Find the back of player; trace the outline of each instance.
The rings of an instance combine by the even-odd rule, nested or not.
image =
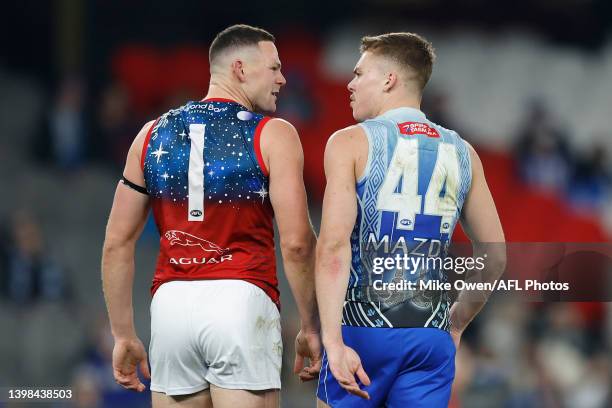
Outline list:
[[[273,213],[268,197],[268,177],[259,149],[260,132],[269,118],[249,111],[246,107],[229,100],[214,99],[189,103],[160,117],[152,127],[143,146],[142,162],[147,191],[150,196],[154,216],[160,235],[160,250],[152,288],[150,349],[153,381],[150,390],[172,395],[190,394],[206,389],[210,383],[226,388],[259,390],[280,388],[279,373],[281,365],[282,349],[274,248]]]
[[[317,250],[317,291],[325,352],[317,395],[320,406],[343,407],[446,407],[450,398],[456,349],[454,312],[446,286],[445,260],[453,231],[463,212],[464,203],[468,204],[473,182],[471,148],[454,132],[430,122],[420,108],[422,92],[431,74],[435,56],[430,43],[414,33],[391,33],[361,39],[361,57],[354,68],[354,77],[348,85],[353,116],[360,124],[337,131],[326,146],[325,163],[327,181],[320,235]]]
[[[445,291],[420,290],[419,282],[430,280],[446,282],[447,278],[443,268],[429,267],[422,260],[432,257],[444,258],[471,183],[471,167],[468,146],[455,132],[433,124],[417,109],[405,107],[391,110],[378,117],[359,124],[368,139],[369,152],[365,170],[356,187],[358,203],[357,221],[351,238],[352,258],[351,272],[343,315],[344,324],[351,326],[374,327],[433,327],[448,331],[449,297]],[[398,256],[402,258],[401,266],[384,267],[386,258],[395,260]],[[408,282],[414,283],[414,291],[407,288]]]
[[[160,250],[152,288],[153,295],[164,282],[178,280],[225,279],[240,279],[253,283],[266,292],[275,304],[279,303],[274,256],[273,212],[268,197],[268,178],[259,147],[259,135],[269,117],[250,112],[247,108],[233,101],[215,99],[189,103],[160,117],[152,127],[144,146],[142,161],[147,191],[150,195],[155,221],[161,237]]]
[[[137,365],[145,377],[149,376],[146,351],[134,328],[132,299],[135,248],[151,206],[160,235],[160,249],[152,287],[150,352],[152,403],[154,407],[233,407],[258,408],[279,406],[282,347],[275,256],[273,215],[277,224],[284,271],[295,299],[301,323],[296,339],[294,371],[304,382],[314,379],[320,370],[321,350],[313,274],[316,239],[309,218],[303,176],[303,154],[298,133],[288,121],[263,116],[260,112],[274,112],[280,89],[286,82],[272,34],[258,27],[239,24],[228,27],[217,34],[209,49],[210,81],[206,98],[172,110],[144,126],[135,139],[128,153],[122,181],[117,187],[107,227],[102,262],[103,288],[115,344],[113,350],[113,377],[124,388],[143,392],[146,388],[137,375]]]
[[[391,110],[378,117],[361,123],[369,145],[367,162],[363,174],[356,182],[357,204],[357,218],[351,237],[351,264],[349,281],[342,314],[342,334],[345,344],[357,352],[372,382],[367,389],[372,400],[366,400],[347,394],[331,376],[325,357],[317,397],[332,407],[355,407],[402,406],[419,407],[444,406],[449,398],[454,372],[455,347],[449,333],[449,293],[439,290],[421,290],[417,282],[431,280],[446,282],[445,270],[425,267],[414,269],[409,266],[383,268],[384,260],[407,256],[415,260],[432,256],[444,257],[471,183],[471,165],[467,144],[454,132],[431,123],[420,110],[405,107]],[[414,289],[407,288],[407,282],[415,282]]]

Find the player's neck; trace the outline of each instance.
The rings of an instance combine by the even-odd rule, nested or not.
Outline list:
[[[251,111],[253,110],[253,106],[245,95],[238,89],[233,89],[230,87],[222,85],[224,84],[214,83],[211,82],[207,93],[204,99],[212,99],[216,98],[232,100],[246,107]]]
[[[381,115],[388,111],[400,108],[404,108],[406,107],[421,110],[421,99],[414,97],[402,97],[400,98],[389,98],[388,100],[384,101],[378,114]]]

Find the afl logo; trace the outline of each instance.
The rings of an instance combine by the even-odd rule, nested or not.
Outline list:
[[[404,226],[408,226],[412,224],[411,220],[407,219],[402,219],[400,222],[400,224]]]
[[[202,215],[202,211],[198,210],[193,210],[189,213],[194,217],[200,217]]]

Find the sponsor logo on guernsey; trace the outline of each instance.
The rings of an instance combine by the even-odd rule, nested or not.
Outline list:
[[[219,106],[212,103],[207,102],[201,103],[195,103],[186,107],[187,110],[193,110],[204,113],[215,113],[226,112],[229,108],[229,106]]]
[[[422,134],[432,138],[439,138],[440,136],[437,130],[424,123],[416,122],[404,122],[397,125],[401,134],[408,135],[413,135]]]
[[[169,242],[170,246],[179,245],[189,247],[198,247],[203,251],[207,252],[208,257],[178,258],[171,257],[169,261],[172,264],[188,265],[193,264],[215,264],[233,260],[232,256],[229,252],[230,248],[223,248],[212,242],[185,232],[177,230],[169,230],[163,235]]]
[[[230,108],[227,106],[216,106],[212,104],[209,103],[206,107],[207,110],[216,113],[224,112],[228,110]]]

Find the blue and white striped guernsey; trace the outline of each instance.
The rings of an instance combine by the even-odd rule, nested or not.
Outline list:
[[[444,290],[397,290],[381,289],[383,283],[415,282],[419,280],[434,280],[446,282],[447,276],[443,269],[434,267],[382,268],[384,259],[407,255],[415,260],[430,255],[444,257],[471,184],[471,164],[468,146],[457,133],[430,122],[420,110],[405,107],[391,110],[378,117],[361,123],[369,143],[369,154],[364,174],[356,183],[358,210],[356,223],[351,236],[352,261],[348,288],[343,313],[343,324],[352,326],[375,327],[434,327],[449,330],[449,295]]]

